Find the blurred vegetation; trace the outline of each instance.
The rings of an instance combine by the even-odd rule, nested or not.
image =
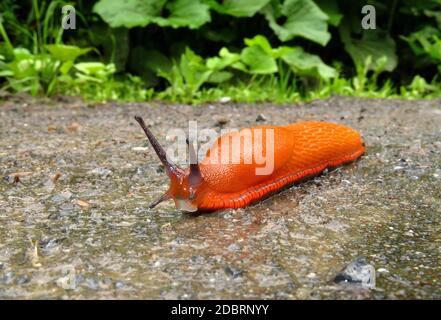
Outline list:
[[[0,4],[0,88],[8,91],[50,96],[60,94],[79,95],[89,100],[124,100],[139,101],[155,99],[198,103],[227,97],[237,101],[266,101],[283,102],[326,97],[333,94],[373,97],[392,97],[415,98],[440,96],[441,50],[441,0],[395,0],[375,1],[341,0],[128,0],[71,1],[3,0]],[[61,28],[62,7],[68,4],[76,8],[76,30]],[[362,29],[361,22],[363,17],[362,6],[372,4],[376,10],[376,29]]]

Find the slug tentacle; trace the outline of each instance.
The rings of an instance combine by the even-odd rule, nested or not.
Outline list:
[[[190,168],[189,181],[190,188],[196,190],[196,189],[202,181],[202,177],[199,166],[197,155],[192,142],[191,143],[187,137],[186,141],[189,151],[189,163],[190,161],[189,168]]]
[[[139,116],[134,116],[135,119],[139,124],[145,133],[150,143],[151,144],[160,160],[166,168],[167,174],[177,175],[182,174],[182,169],[181,169],[175,164],[170,160],[168,159],[165,151],[162,147],[159,142],[153,134],[145,124],[143,118]]]
[[[157,199],[151,203],[148,207],[149,209],[153,209],[155,207],[160,203],[167,200],[171,199],[170,193],[166,192]]]

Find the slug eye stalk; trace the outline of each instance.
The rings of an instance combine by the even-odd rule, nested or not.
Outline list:
[[[196,190],[198,185],[201,183],[202,177],[200,170],[196,153],[192,142],[187,138],[186,137],[186,142],[189,152],[190,169],[189,180],[189,185],[191,189]]]
[[[146,125],[142,117],[138,116],[134,116],[135,119],[139,124],[145,133],[149,141],[163,165],[165,166],[167,174],[171,177],[177,178],[179,176],[183,175],[183,171],[181,169],[168,159],[165,151],[162,147],[159,142],[150,130]],[[161,196],[150,204],[149,207],[151,209],[157,206],[158,204],[171,198],[171,197],[168,191]]]
[[[168,175],[176,176],[182,173],[182,170],[178,166],[168,159],[165,151],[162,147],[159,142],[150,130],[145,124],[143,118],[139,116],[134,116],[135,119],[139,124],[145,133],[149,141],[156,153],[158,157],[162,163],[165,167]]]
[[[158,204],[171,198],[171,197],[168,192],[166,192],[157,199],[151,203],[148,207],[150,209],[152,209],[158,205]]]

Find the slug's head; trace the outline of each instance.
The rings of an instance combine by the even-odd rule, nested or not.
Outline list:
[[[189,212],[194,212],[198,210],[198,203],[202,197],[203,183],[203,179],[200,170],[195,151],[192,144],[187,138],[186,142],[189,149],[190,161],[190,165],[188,169],[184,170],[179,167],[168,159],[167,158],[166,153],[150,130],[146,126],[143,119],[139,116],[135,116],[135,120],[140,124],[153,148],[164,166],[167,174],[170,179],[170,187],[166,193],[149,205],[149,208],[153,208],[160,203],[169,199],[173,199],[175,203],[176,208],[182,211]]]

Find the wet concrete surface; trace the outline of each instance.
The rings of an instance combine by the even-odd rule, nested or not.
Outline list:
[[[0,298],[53,299],[105,298],[120,299],[215,299],[368,299],[441,298],[441,101],[368,100],[336,97],[329,100],[296,105],[275,106],[269,104],[207,105],[196,107],[158,103],[87,105],[79,101],[12,100],[0,103]],[[142,115],[163,144],[168,145],[164,135],[172,128],[188,128],[188,120],[197,120],[200,128],[247,127],[262,123],[281,124],[313,119],[342,123],[359,130],[365,139],[368,152],[359,161],[291,188],[247,208],[200,215],[185,215],[175,210],[171,201],[149,210],[146,206],[167,188],[168,180],[156,157],[133,118],[136,113]],[[366,286],[356,281],[334,281],[343,269],[361,257],[375,274],[374,285]]]

